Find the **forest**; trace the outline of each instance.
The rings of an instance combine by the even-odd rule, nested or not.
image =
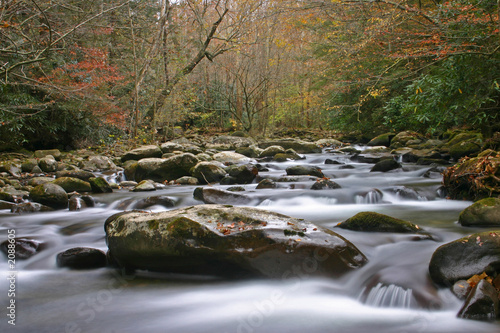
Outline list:
[[[53,148],[74,149],[132,139],[148,142],[160,137],[167,138],[179,131],[218,132],[243,131],[251,135],[269,135],[280,129],[314,129],[374,136],[389,131],[413,130],[429,136],[438,136],[449,128],[466,128],[481,131],[486,138],[500,129],[499,109],[500,97],[500,2],[492,0],[402,0],[172,0],[0,0],[0,150]]]

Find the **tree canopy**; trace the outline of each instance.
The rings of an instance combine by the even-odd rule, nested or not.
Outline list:
[[[377,133],[410,129],[433,135],[454,127],[470,127],[480,130],[486,135],[499,130],[500,74],[499,54],[500,42],[500,2],[491,0],[416,1],[360,0],[258,0],[195,0],[161,1],[139,0],[1,0],[0,9],[0,149],[18,145],[33,148],[56,146],[80,147],[109,141],[118,136],[140,137],[179,126],[185,129],[243,130],[253,134],[267,134],[278,128],[313,128],[352,132]]]

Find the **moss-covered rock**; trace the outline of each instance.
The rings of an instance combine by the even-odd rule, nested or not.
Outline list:
[[[67,193],[75,191],[78,192],[91,192],[92,190],[90,183],[77,178],[69,177],[63,177],[53,180],[52,183],[61,186]]]
[[[367,146],[384,146],[389,147],[392,139],[396,134],[391,132],[390,133],[386,133],[379,135],[371,140],[367,144]]]
[[[92,172],[83,170],[62,170],[64,171],[60,171],[56,172],[56,178],[67,177],[71,177],[80,179],[84,181],[88,182],[90,178],[94,177],[94,175]]]
[[[286,171],[287,175],[295,176],[296,175],[308,175],[323,178],[325,177],[323,173],[319,167],[307,165],[296,165],[286,168]]]
[[[235,180],[234,184],[248,184],[252,183],[258,174],[258,169],[254,165],[248,164],[243,165],[232,165],[226,168],[225,170],[228,174],[231,177]]]
[[[464,226],[500,226],[500,198],[486,198],[478,201],[461,212],[459,216],[459,223]]]
[[[153,145],[149,145],[145,146],[142,146],[127,152],[121,157],[122,162],[125,162],[129,160],[136,160],[138,161],[142,159],[149,158],[158,158],[162,156],[162,151],[159,146]]]
[[[260,276],[284,279],[294,276],[294,268],[308,267],[307,273],[311,275],[337,277],[364,265],[367,259],[355,246],[338,234],[304,221],[276,213],[254,208],[216,205],[200,205],[157,213],[144,213],[134,212],[117,214],[109,218],[105,223],[106,238],[109,249],[108,256],[117,266],[132,269],[144,269],[154,271],[199,274],[212,274],[222,276]]]
[[[271,146],[282,146],[285,150],[290,148],[300,154],[315,153],[322,153],[322,148],[315,143],[311,142],[308,142],[296,139],[288,138],[283,138],[285,139],[272,140],[261,142],[259,143],[259,147],[264,149]]]
[[[137,192],[156,191],[156,188],[154,182],[150,180],[144,180],[140,182],[130,191]]]
[[[454,145],[449,148],[449,153],[452,158],[456,161],[457,161],[461,158],[467,156],[472,157],[476,155],[480,152],[481,148],[481,145],[475,142],[471,141],[463,141],[465,142],[461,142]]]
[[[371,168],[370,172],[386,172],[397,169],[402,167],[400,163],[399,163],[393,159],[385,159],[378,162]]]
[[[31,200],[56,209],[62,209],[67,208],[68,204],[68,196],[65,190],[61,186],[51,183],[44,183],[46,184],[39,185],[33,188],[30,192],[30,196]]]
[[[100,177],[93,177],[89,179],[89,180],[92,190],[92,192],[97,193],[109,193],[114,192],[109,184],[104,178]]]
[[[375,212],[361,212],[337,225],[337,227],[356,231],[371,232],[382,232],[399,233],[420,234],[429,235],[429,234],[413,223]]]
[[[234,193],[233,191],[229,191],[220,189],[204,187],[199,187],[194,190],[193,196],[195,199],[203,202],[207,204],[225,204],[244,205],[248,205],[254,201],[252,198],[244,194],[238,193]]]
[[[147,158],[139,161],[135,173],[135,181],[141,181],[145,179],[150,179],[161,183],[166,180],[169,181],[177,179],[183,176],[191,176],[191,170],[199,161],[192,153],[185,153],[176,155],[166,159],[154,158]]]
[[[277,145],[273,145],[268,147],[267,147],[259,153],[259,158],[272,157],[273,157],[277,154],[284,154],[286,150],[282,147]]]
[[[218,183],[228,174],[219,164],[210,162],[198,162],[191,171],[191,175],[197,178],[200,184],[214,183]]]
[[[394,149],[407,146],[410,141],[416,142],[419,141],[424,141],[425,139],[421,134],[411,131],[404,131],[397,134],[392,138],[391,142],[390,147]]]
[[[478,275],[484,272],[491,276],[495,276],[500,273],[500,231],[490,231],[488,232],[476,233],[442,245],[433,254],[429,266],[429,272],[432,279],[436,284],[444,286],[451,286],[457,281],[465,279],[466,280],[475,275]]]

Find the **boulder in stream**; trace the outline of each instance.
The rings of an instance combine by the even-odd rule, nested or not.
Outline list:
[[[6,240],[0,244],[0,250],[7,255],[12,252],[12,245],[14,243],[15,255],[15,259],[24,260],[29,258],[36,254],[43,249],[43,243],[39,241],[33,239],[25,238],[14,238],[12,243],[12,240]]]
[[[323,173],[319,167],[306,165],[296,165],[286,168],[286,171],[287,175],[308,175],[323,178],[325,177]]]
[[[248,205],[254,200],[249,196],[231,191],[223,190],[210,187],[199,187],[195,189],[193,194],[194,198],[207,204],[223,204]]]
[[[227,174],[225,170],[217,164],[220,162],[198,162],[192,170],[192,176],[196,177],[201,184],[214,183],[220,182]]]
[[[77,248],[72,248],[57,254],[56,261],[58,267],[65,267],[73,269],[92,269],[96,268],[105,267],[107,262],[106,258],[106,254],[102,251],[97,249],[84,247],[75,247]]]
[[[397,169],[402,167],[401,164],[394,160],[395,159],[389,158],[391,159],[385,159],[381,160],[374,165],[371,169],[370,172],[386,172]]]
[[[499,310],[499,293],[491,283],[483,279],[478,282],[476,286],[472,289],[457,316],[461,318],[468,319],[489,321],[493,321],[499,318],[500,313]]]
[[[89,179],[89,182],[94,193],[109,193],[113,192],[113,191],[109,183],[102,177],[93,177]]]
[[[156,271],[238,277],[243,276],[261,276],[273,278],[295,277],[299,274],[308,275],[338,277],[349,271],[363,266],[367,261],[366,257],[351,243],[339,235],[327,229],[323,229],[305,221],[276,213],[254,208],[217,205],[200,205],[156,213],[132,212],[115,214],[105,222],[106,240],[109,248],[108,257],[115,265],[129,269],[139,269]]]
[[[500,231],[492,231],[490,232],[476,233],[445,244],[436,249],[432,256],[429,266],[429,270],[430,276],[435,283],[442,286],[451,286],[457,281],[467,279],[474,275],[484,273],[495,277],[500,271]]]
[[[148,146],[143,146],[139,147],[127,152],[121,157],[121,162],[125,162],[129,160],[136,160],[138,161],[145,158],[158,158],[162,156],[162,151],[159,146],[153,145],[146,145]]]
[[[459,223],[464,226],[500,226],[500,198],[486,198],[476,202],[461,212],[459,216]]]
[[[61,186],[51,183],[46,183],[37,186],[33,188],[30,192],[30,196],[31,200],[56,209],[62,209],[67,208],[68,204],[68,196],[65,190]]]
[[[430,235],[418,226],[410,222],[406,221],[386,215],[374,212],[361,212],[338,224],[337,227],[356,231],[371,232],[383,232],[398,233],[421,234],[430,239]]]
[[[90,183],[77,178],[69,177],[61,177],[52,181],[52,183],[60,186],[68,193],[75,191],[78,192],[91,192],[92,190]]]
[[[169,181],[177,179],[184,176],[191,176],[190,170],[200,161],[191,153],[183,153],[165,159],[157,158],[151,158],[141,159],[138,163],[135,172],[135,180],[140,181],[146,179],[150,179],[161,183],[166,180]]]

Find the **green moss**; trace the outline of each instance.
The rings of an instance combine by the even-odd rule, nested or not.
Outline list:
[[[159,221],[157,220],[150,220],[152,221],[148,221],[148,226],[150,230],[157,230],[159,227]]]
[[[422,233],[422,230],[417,226],[409,222],[389,216],[373,212],[361,212],[338,225],[340,227],[346,229],[358,231],[377,232],[411,233]]]

